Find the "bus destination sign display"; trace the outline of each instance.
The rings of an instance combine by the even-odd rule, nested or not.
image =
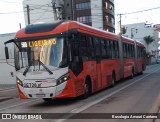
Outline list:
[[[38,40],[34,41],[22,42],[21,43],[22,48],[31,47],[40,47],[50,45],[55,45],[56,43],[56,38],[54,38],[50,39]]]

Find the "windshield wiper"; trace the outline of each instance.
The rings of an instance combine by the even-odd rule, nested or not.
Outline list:
[[[23,73],[24,77],[28,71],[30,67],[31,66],[27,66],[27,67]]]
[[[51,74],[53,74],[52,70],[51,72],[39,59],[39,63]],[[28,71],[30,67],[31,66],[27,66],[27,67],[24,72],[23,75],[25,76]]]
[[[39,60],[39,63],[51,74],[53,74],[53,72],[49,69]]]

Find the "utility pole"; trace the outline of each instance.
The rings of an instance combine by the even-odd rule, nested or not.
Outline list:
[[[118,14],[120,17],[119,25],[120,27],[120,35],[122,35],[122,24],[121,17],[122,19],[122,14]]]
[[[56,3],[55,0],[52,0],[51,4],[52,3],[53,12],[54,16],[54,20],[58,20],[57,15],[56,7]]]
[[[62,12],[64,8],[64,1],[62,0],[52,0],[52,3],[51,1],[54,15],[54,20],[61,20],[62,18]]]
[[[21,23],[19,23],[19,26],[21,30]]]
[[[27,8],[27,16],[28,24],[30,24],[30,9],[28,4],[26,8]]]

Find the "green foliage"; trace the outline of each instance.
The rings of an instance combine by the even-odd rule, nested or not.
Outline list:
[[[147,53],[148,51],[149,44],[150,44],[154,41],[155,41],[154,37],[153,37],[149,35],[150,36],[146,36],[142,39],[146,42],[147,46]]]
[[[149,35],[150,36],[145,36],[143,39],[146,43],[148,45],[154,41],[155,41],[154,38],[155,37],[153,37]]]

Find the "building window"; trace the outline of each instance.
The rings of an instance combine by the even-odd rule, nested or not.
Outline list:
[[[114,10],[113,6],[110,4],[109,7],[110,10]]]
[[[109,16],[107,14],[104,19],[104,20],[108,22],[109,20]]]
[[[77,17],[77,21],[83,23],[87,23],[91,22],[91,16],[80,16],[82,17]]]
[[[114,11],[114,6],[107,2],[103,2],[105,3],[103,5],[105,9],[110,9],[108,10]]]
[[[105,2],[104,5],[105,8],[108,9],[108,2]]]
[[[91,9],[91,5],[90,2],[86,2],[84,3],[77,3],[76,6],[76,10],[82,10],[87,9]]]
[[[115,24],[115,22],[114,18],[107,15],[105,16],[104,17],[104,21],[108,22],[112,24]]]

